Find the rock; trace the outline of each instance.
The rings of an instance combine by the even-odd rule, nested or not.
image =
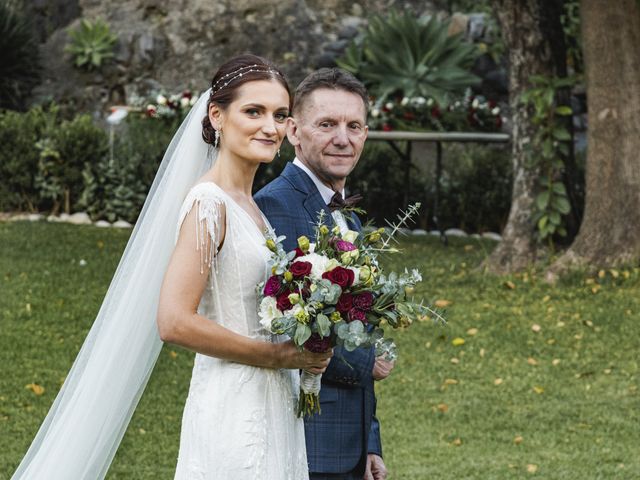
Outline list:
[[[8,218],[8,221],[28,221],[29,219],[29,214],[23,213],[15,215],[14,215]]]
[[[92,222],[88,214],[84,212],[79,212],[71,215],[68,220],[68,223],[79,225],[88,225],[92,223]]]
[[[58,216],[50,215],[45,219],[49,222],[56,223],[62,222]]]
[[[36,213],[32,214],[29,214],[27,219],[32,222],[39,221],[43,219],[45,217],[41,214]]]
[[[488,239],[496,241],[501,241],[502,239],[501,235],[498,234],[493,232],[486,232],[481,235],[483,239]]]
[[[62,222],[68,222],[71,216],[69,214],[65,213],[61,213],[59,216],[59,220]]]
[[[101,228],[106,228],[111,227],[111,224],[108,222],[104,220],[100,220],[96,222],[95,221],[94,226]]]
[[[453,229],[448,229],[444,232],[446,236],[459,237],[468,237],[467,233],[460,229],[459,229],[451,228]]]
[[[470,237],[474,239],[479,239],[482,237],[479,234],[475,233],[473,234],[471,234]]]
[[[430,232],[429,230],[429,235],[434,236],[441,236],[441,232],[438,230],[431,230]]]
[[[131,228],[132,226],[131,224],[123,220],[118,220],[112,224],[113,227],[118,228]]]
[[[350,40],[357,36],[359,32],[358,28],[354,26],[348,25],[343,28],[338,34],[338,38],[342,39],[343,40]]]
[[[459,34],[466,34],[468,26],[469,21],[468,16],[462,13],[457,12],[452,15],[450,23],[448,29],[448,35],[451,36]]]
[[[411,233],[415,236],[423,236],[427,235],[427,231],[423,229],[414,229]]]

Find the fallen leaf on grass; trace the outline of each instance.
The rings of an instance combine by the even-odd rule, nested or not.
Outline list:
[[[178,355],[176,351],[171,350],[170,352],[169,350],[169,355],[172,359],[176,359]]]
[[[30,389],[35,395],[40,396],[44,394],[45,390],[45,388],[35,383],[30,383],[25,386],[26,389]]]
[[[528,464],[527,467],[527,472],[530,473],[536,473],[538,469],[538,466],[534,464]]]
[[[527,363],[532,366],[536,366],[538,365],[538,361],[531,357],[530,356],[527,360]]]
[[[450,362],[453,364],[457,364],[455,365],[459,364],[459,359],[454,357],[450,359]]]
[[[452,340],[452,345],[458,347],[456,346],[461,346],[465,344],[465,340],[464,339],[460,337],[457,337]]]
[[[486,352],[484,348],[481,348],[479,354],[482,357],[484,357]]]
[[[471,336],[474,336],[478,333],[478,329],[476,328],[471,328],[467,330],[467,334]]]
[[[434,306],[438,308],[445,308],[451,305],[452,303],[452,301],[444,299],[439,299],[434,302]]]
[[[443,384],[446,385],[456,385],[460,382],[457,381],[459,380],[453,379],[448,378],[444,380]]]
[[[531,330],[536,333],[539,333],[541,330],[541,326],[538,324],[534,324],[531,326]]]
[[[544,388],[539,386],[535,386],[534,385],[533,390],[535,393],[540,395],[540,394],[544,393]]]
[[[606,275],[606,271],[604,270],[600,270],[598,273],[598,277],[602,279],[603,277],[604,279]]]
[[[452,445],[457,446],[461,446],[462,444],[462,440],[460,438],[456,438],[456,439],[452,441]]]
[[[514,438],[514,442],[516,445],[520,445],[522,443],[523,439],[523,437],[518,435]]]
[[[437,405],[437,409],[442,413],[447,413],[449,408],[447,404],[442,403]]]
[[[503,383],[503,379],[501,378],[496,378],[494,381],[494,385],[498,386],[502,384]]]
[[[548,295],[545,295],[542,300],[543,302],[547,302],[552,298]]]
[[[504,281],[504,286],[507,288],[512,290],[516,288],[516,286],[514,282],[510,281],[506,281],[505,283]]]
[[[464,246],[464,250],[468,252],[473,250],[475,246],[468,244]]]
[[[556,366],[560,364],[561,360],[559,359],[553,359],[552,364],[554,366]]]

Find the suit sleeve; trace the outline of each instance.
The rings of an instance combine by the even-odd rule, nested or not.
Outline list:
[[[323,374],[323,381],[328,381],[354,387],[363,387],[372,381],[372,374],[375,357],[373,348],[365,349],[360,348],[350,352],[341,347],[336,347],[332,358],[327,369]]]
[[[374,408],[374,415],[372,418],[370,431],[368,437],[368,454],[374,454],[382,457],[382,449],[380,433],[380,427],[379,422],[375,414],[375,406]]]

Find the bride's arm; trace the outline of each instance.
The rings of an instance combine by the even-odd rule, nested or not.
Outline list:
[[[202,263],[200,253],[210,251],[211,235],[206,235],[206,245],[200,245],[201,238],[196,238],[196,223],[198,219],[198,207],[194,206],[183,222],[177,243],[166,271],[161,289],[157,320],[160,336],[163,341],[179,345],[199,353],[259,367],[305,369],[315,373],[321,373],[326,368],[330,354],[316,354],[306,351],[300,352],[292,342],[274,343],[255,340],[236,333],[198,314],[197,309],[206,284],[211,265],[207,262]],[[218,231],[214,237],[220,239],[217,243],[222,244],[225,234],[224,205],[220,205],[221,212]],[[197,229],[206,228],[205,222],[201,221]]]

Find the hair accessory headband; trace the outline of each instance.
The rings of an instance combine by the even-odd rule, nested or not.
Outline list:
[[[251,72],[268,72],[272,74],[280,75],[280,73],[265,65],[257,64],[251,64],[253,65],[244,66],[237,69],[229,73],[222,76],[213,84],[212,89],[212,94],[226,87],[230,83],[237,78],[241,78],[242,76]]]

